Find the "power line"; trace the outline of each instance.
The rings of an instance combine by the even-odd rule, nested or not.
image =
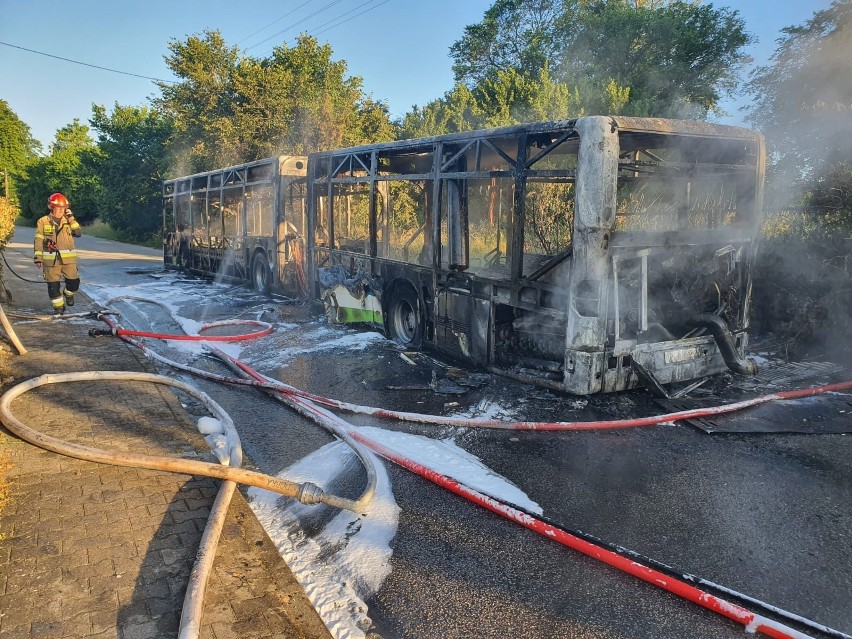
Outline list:
[[[307,0],[295,8],[273,21],[237,42],[236,45],[238,45],[254,36],[291,15],[297,11],[311,2],[311,0]]]
[[[290,30],[297,25],[304,22],[310,18],[315,16],[340,3],[343,0],[334,0],[316,11],[293,23],[286,28],[262,40],[247,48],[246,51],[255,48],[264,43]]]
[[[354,19],[387,3],[391,0],[383,0],[382,2],[366,9],[355,15],[347,19],[327,27],[312,34],[315,36],[324,33]],[[330,22],[332,22],[350,13],[375,1],[376,0],[369,0],[369,1],[339,16]],[[318,26],[322,27],[330,23],[328,22]]]
[[[315,29],[320,29],[335,22],[341,18],[350,14],[376,1],[377,0],[368,0],[362,3],[347,11],[315,27]],[[329,29],[318,31],[313,32],[312,35],[318,35],[318,34],[328,30]]]
[[[75,64],[120,74],[141,78],[163,83],[175,83],[170,80],[165,80],[110,68],[84,62],[63,57],[11,44],[6,42],[0,41],[1,45],[60,60]]]
[[[385,0],[354,15],[344,20],[340,19],[376,1],[377,0],[367,0],[367,1],[337,16],[326,22],[321,24],[316,27],[320,31],[316,31],[310,34],[316,36],[335,28],[383,5],[391,0]],[[295,43],[298,39],[294,37],[293,42]],[[328,27],[324,29],[321,27]]]

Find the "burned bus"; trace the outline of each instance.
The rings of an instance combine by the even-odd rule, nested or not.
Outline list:
[[[205,276],[245,282],[264,294],[275,292],[304,296],[307,290],[303,256],[306,223],[305,194],[306,157],[280,156],[164,181],[163,189],[164,266]]]
[[[363,146],[311,154],[308,159],[306,272],[309,295],[322,300],[331,321],[373,323],[406,348],[428,347],[526,382],[581,395],[622,390],[642,385],[663,393],[663,385],[694,380],[728,369],[744,374],[755,373],[753,361],[745,359],[754,256],[761,221],[765,152],[762,136],[749,130],[692,121],[596,116]]]

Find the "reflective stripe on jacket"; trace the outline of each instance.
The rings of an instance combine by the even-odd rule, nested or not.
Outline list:
[[[81,235],[81,227],[73,216],[63,217],[58,223],[49,215],[45,215],[38,220],[34,240],[34,260],[47,262],[60,260],[66,264],[76,262],[77,258],[74,237]],[[51,251],[48,247],[48,242],[54,242],[56,251]]]

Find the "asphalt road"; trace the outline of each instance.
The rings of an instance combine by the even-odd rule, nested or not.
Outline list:
[[[381,427],[454,440],[541,505],[546,517],[852,635],[852,437],[841,434],[708,434],[686,425],[665,425],[620,431],[555,433],[443,428],[384,422]],[[744,627],[539,536],[467,502],[391,464],[389,477],[401,515],[392,545],[391,573],[366,602],[372,623],[367,637],[401,638],[500,637],[628,638],[741,637]],[[428,390],[390,390],[388,386],[428,386],[434,370],[439,381],[449,383],[447,363],[412,354],[415,367],[403,360],[394,345],[377,339],[368,349],[322,348],[331,339],[323,318],[309,309],[256,298],[246,292],[198,282],[178,284],[179,314],[202,321],[242,316],[263,317],[281,327],[271,338],[245,348],[244,355],[259,371],[306,390],[361,404],[441,414],[497,404],[518,419],[568,420],[638,416],[662,412],[643,391],[592,398],[587,402],[541,391],[486,374],[467,377],[486,384],[452,396]],[[249,461],[266,472],[279,472],[330,441],[328,434],[258,392],[199,381],[198,385],[223,405],[237,423]],[[83,291],[127,287],[142,295],[157,295],[164,282],[126,273],[127,267],[155,266],[158,252],[84,237],[81,242]],[[126,317],[162,331],[173,319],[137,305]],[[710,384],[725,400],[738,396],[729,377],[724,376]],[[340,481],[342,488],[356,494],[364,477],[356,469]],[[833,397],[829,409],[852,414],[852,398]],[[26,252],[27,241],[20,229],[9,248]],[[780,403],[771,409],[780,424],[791,415]],[[305,522],[308,536],[321,526],[316,519]],[[354,424],[380,425],[364,417],[350,417]],[[334,335],[358,336],[352,329],[336,329]],[[195,364],[217,369],[211,361],[196,357]]]

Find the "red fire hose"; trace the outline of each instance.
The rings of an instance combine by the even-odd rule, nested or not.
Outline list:
[[[516,430],[562,431],[618,429],[655,425],[668,422],[733,412],[777,400],[789,400],[852,389],[852,380],[813,388],[775,393],[720,406],[693,409],[647,417],[611,420],[564,422],[536,422],[520,421],[512,422],[488,419],[429,415],[362,406],[324,397],[304,391],[280,382],[270,382],[266,377],[255,377],[262,387],[297,396],[340,410],[382,418],[438,425]],[[221,356],[247,372],[251,370],[245,363],[222,352]]]
[[[270,334],[273,330],[272,324],[256,320],[228,320],[209,323],[201,326],[198,333],[222,326],[247,325],[260,326],[261,330],[252,333],[236,335],[216,335],[212,336],[198,335],[183,335],[163,334],[119,328],[104,316],[98,316],[112,327],[110,331],[102,331],[94,329],[88,333],[92,336],[105,335],[130,336],[152,338],[164,340],[179,341],[238,341],[254,339]]]
[[[634,576],[744,625],[747,632],[759,632],[776,639],[811,639],[807,635],[785,625],[757,614],[663,573],[584,540],[561,529],[546,523],[534,516],[520,511],[510,506],[397,454],[354,430],[351,436],[380,455],[450,491],[497,514],[513,521],[541,535]]]
[[[351,428],[349,436],[384,457],[466,499],[559,543],[625,572],[744,625],[747,632],[760,632],[775,639],[810,639],[809,635],[696,587],[682,580],[628,558],[473,489],[396,453]],[[584,430],[622,428],[644,426],[702,416],[723,414],[775,400],[788,400],[851,389],[852,381],[799,390],[782,392],[721,406],[681,411],[664,415],[622,420],[607,420],[592,422],[506,422],[467,418],[438,417],[359,406],[311,394],[282,383],[270,381],[239,360],[209,346],[217,355],[254,380],[251,385],[286,396],[307,399],[335,408],[382,417],[436,424],[529,430]],[[775,610],[790,618],[794,618],[839,637],[846,635],[784,611]],[[137,333],[114,328],[113,333],[127,335]],[[216,376],[217,381],[231,381],[221,376]],[[151,334],[145,335],[162,339],[167,337]]]
[[[536,517],[481,493],[394,452],[353,428],[348,432],[351,438],[363,444],[381,456],[466,499],[559,543],[625,572],[744,625],[747,632],[760,632],[775,639],[811,639],[808,635],[707,592],[676,578],[632,560],[583,539]],[[242,362],[225,356],[247,375],[258,381],[265,381],[264,377]],[[225,354],[220,351],[214,351],[220,357]],[[285,391],[278,389],[277,392],[286,395]]]

